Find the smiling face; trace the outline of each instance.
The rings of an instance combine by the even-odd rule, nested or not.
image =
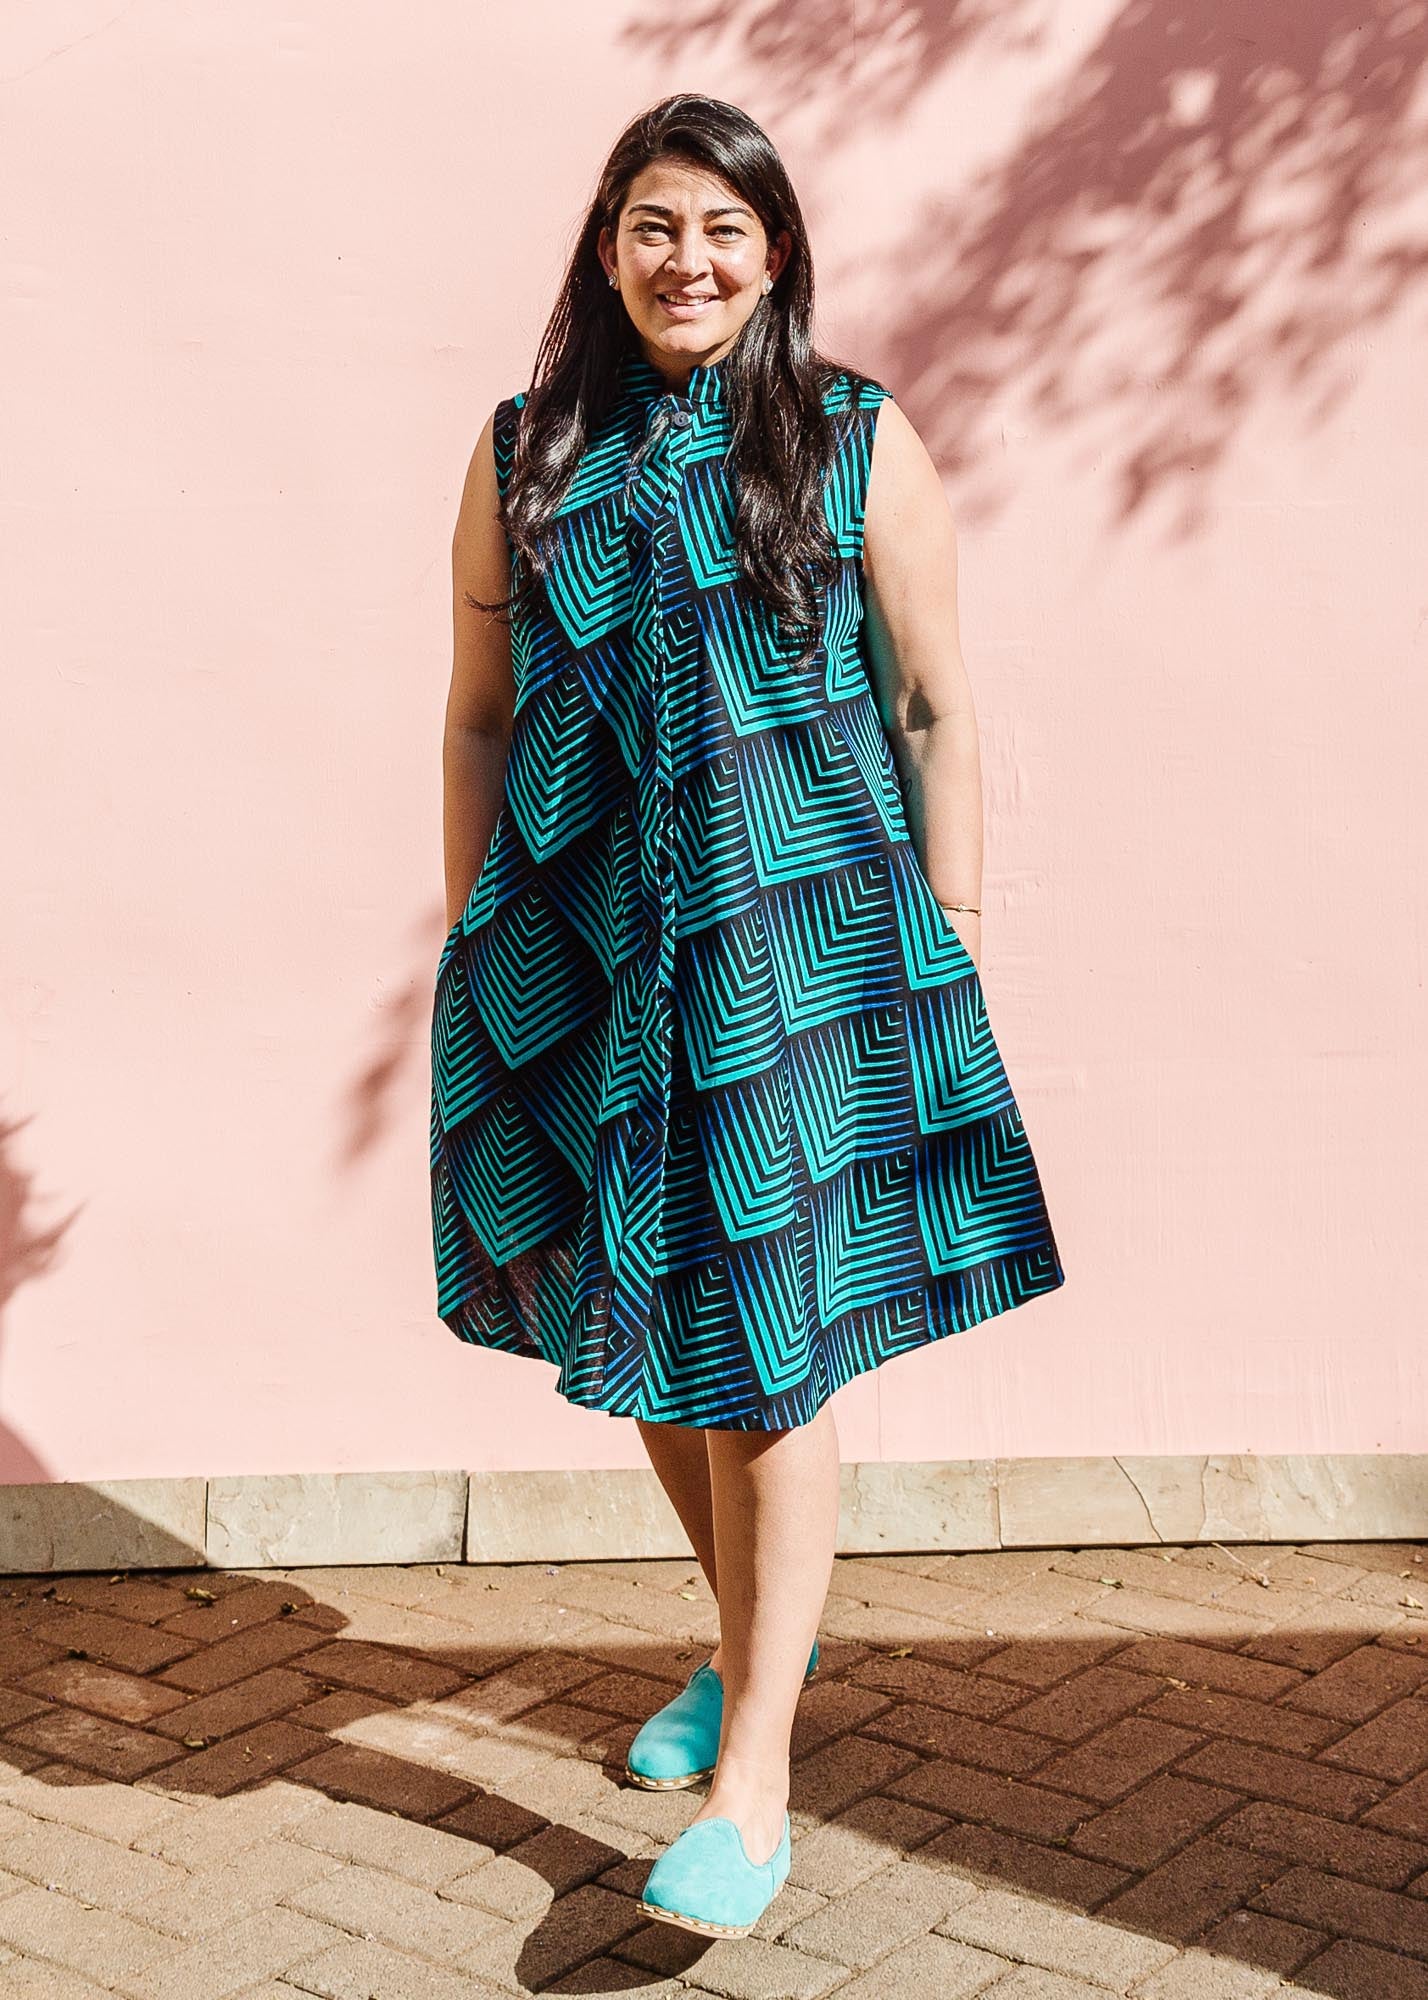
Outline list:
[[[603,266],[618,278],[619,291],[649,361],[670,380],[683,382],[693,364],[717,361],[732,347],[742,326],[764,300],[763,277],[777,278],[790,250],[787,230],[771,244],[759,219],[733,188],[705,169],[672,159],[651,163],[632,182],[614,232],[601,231],[598,247]]]

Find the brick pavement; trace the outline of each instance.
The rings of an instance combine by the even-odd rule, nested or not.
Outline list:
[[[630,1737],[717,1640],[716,1609],[696,1565],[682,1561],[0,1577],[0,1993],[7,2000],[296,2000],[507,2000],[519,1992],[727,1996],[727,2000],[893,2000],[933,1992],[950,2000],[1244,2000],[1285,1991],[1367,2000],[1428,1999],[1428,1550],[1408,1544],[1026,1552],[838,1559],[821,1627],[821,1673],[802,1695],[794,1743],[792,1876],[750,1938],[712,1942],[640,1918],[635,1901],[652,1859],[695,1811],[703,1789],[661,1795],[619,1781]]]

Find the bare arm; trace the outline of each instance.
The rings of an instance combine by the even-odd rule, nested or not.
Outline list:
[[[474,609],[465,599],[465,591],[487,602],[505,598],[510,588],[509,549],[499,518],[491,417],[477,440],[465,479],[452,545],[454,660],[443,734],[443,827],[447,928],[461,915],[488,849],[501,803],[515,700],[509,626],[494,615]]]
[[[867,633],[878,702],[899,771],[914,845],[938,903],[981,904],[982,806],[977,718],[960,642],[957,597],[957,548],[955,528],[937,468],[901,406],[889,400],[878,411],[865,518],[864,555]],[[946,914],[976,964],[980,965],[981,918],[968,911],[948,910]]]

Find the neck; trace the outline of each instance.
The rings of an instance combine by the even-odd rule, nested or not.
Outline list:
[[[663,394],[672,394],[696,403],[713,404],[723,402],[725,390],[724,365],[727,353],[693,362],[681,370],[669,369],[654,362],[641,344],[630,349],[625,358],[623,371],[627,384],[644,397],[653,398]]]

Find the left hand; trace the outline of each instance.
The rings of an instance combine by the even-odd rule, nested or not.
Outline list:
[[[980,914],[944,908],[943,914],[955,930],[959,938],[972,960],[980,978],[981,972],[981,930],[982,918]]]

